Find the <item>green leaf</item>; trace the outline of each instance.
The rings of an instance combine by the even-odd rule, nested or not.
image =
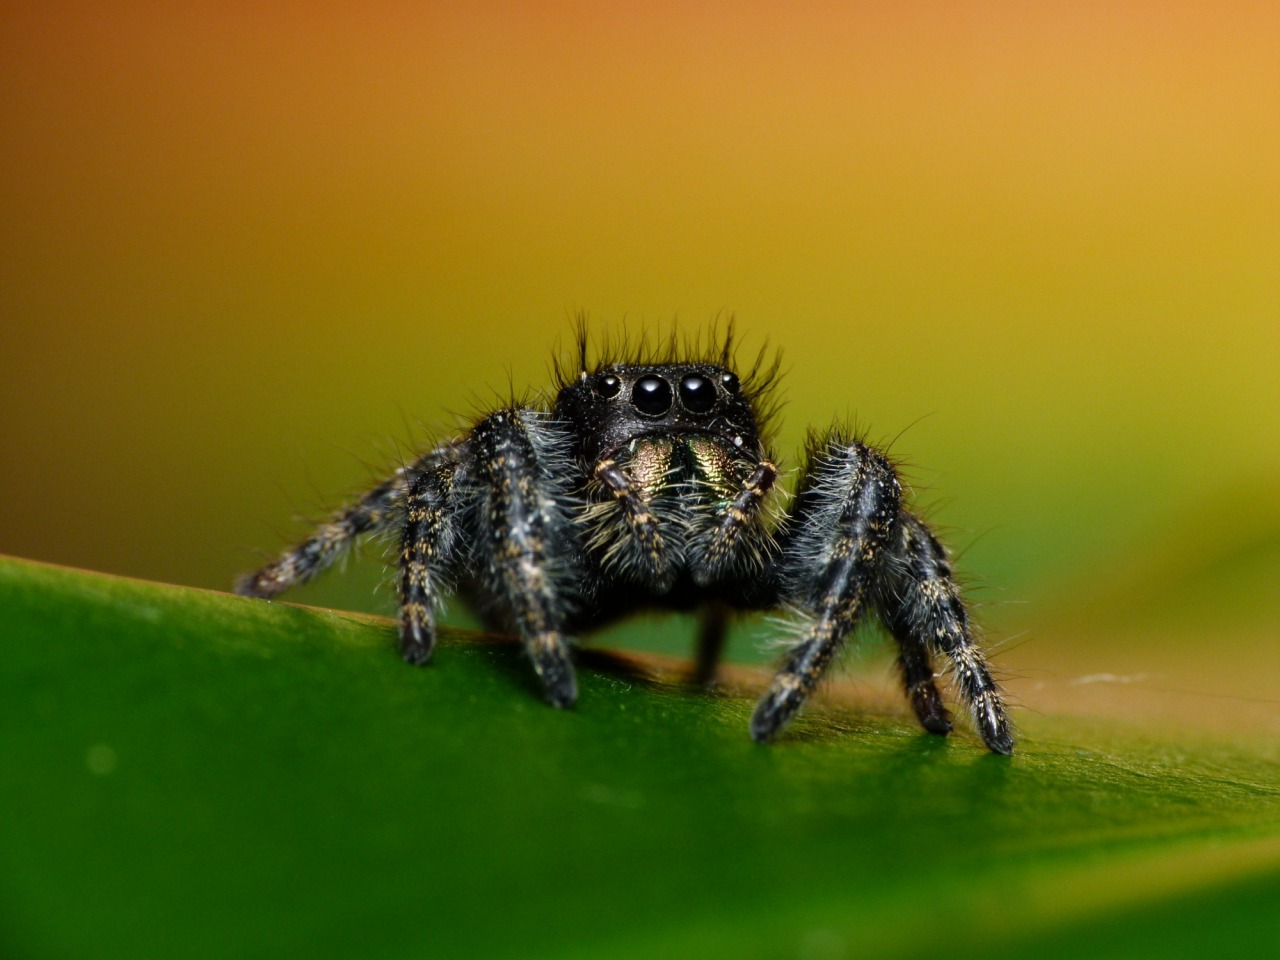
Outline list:
[[[1280,936],[1280,781],[1273,751],[1247,742],[1170,742],[1145,733],[1109,733],[1088,722],[1027,715],[1015,757],[992,756],[965,730],[945,740],[918,732],[900,705],[839,682],[775,746],[758,747],[745,734],[753,696],[765,675],[742,667],[716,695],[687,689],[667,659],[583,653],[579,708],[561,713],[543,705],[518,648],[474,634],[447,633],[429,667],[415,670],[397,660],[389,621],[0,559],[0,953],[21,957],[725,957],[1253,955]]]

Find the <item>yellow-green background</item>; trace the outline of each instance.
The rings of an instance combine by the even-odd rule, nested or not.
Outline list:
[[[1280,516],[1280,9],[1269,3],[103,4],[45,3],[0,9],[0,552],[182,583],[220,587],[350,491],[508,384],[547,384],[546,358],[578,310],[600,327],[680,322],[690,329],[732,312],[748,348],[767,340],[785,350],[787,404],[778,450],[792,464],[805,427],[848,414],[910,461],[919,495],[958,546],[1004,648],[997,660],[1030,710],[1070,704],[1077,679],[1107,672],[1132,683],[1101,685],[1103,706],[1149,694],[1151,710],[1251,717],[1275,732]],[[301,596],[385,609],[368,570]]]

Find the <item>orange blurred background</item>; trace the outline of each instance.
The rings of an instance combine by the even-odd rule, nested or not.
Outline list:
[[[0,449],[0,552],[218,589],[342,498],[509,383],[547,385],[547,358],[579,310],[599,324],[698,325],[732,312],[748,349],[767,341],[784,348],[788,402],[777,449],[792,464],[806,426],[849,415],[910,462],[916,488],[996,607],[988,617],[1009,634],[1124,583],[1133,589],[1106,608],[1242,617],[1259,636],[1274,636],[1280,532],[1280,9],[1271,3],[433,4],[4,4],[0,30]],[[301,598],[389,609],[390,594],[369,595],[377,567],[300,593]]]

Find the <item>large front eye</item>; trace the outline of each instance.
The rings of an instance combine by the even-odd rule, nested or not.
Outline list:
[[[688,411],[698,414],[705,413],[711,410],[716,402],[716,389],[712,381],[706,377],[694,373],[683,378],[679,389],[681,402]]]
[[[656,417],[665,414],[671,407],[673,396],[671,388],[667,381],[655,375],[641,377],[635,384],[632,393],[632,403],[641,414]]]

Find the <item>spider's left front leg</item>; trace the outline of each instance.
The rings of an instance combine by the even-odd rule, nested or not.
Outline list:
[[[474,553],[489,591],[511,628],[519,635],[552,704],[565,709],[576,701],[577,687],[564,627],[582,582],[576,571],[576,542],[564,509],[564,482],[568,461],[567,444],[544,415],[528,408],[503,409],[478,422],[471,435],[471,465],[475,478],[477,502]]]
[[[899,512],[901,496],[899,483],[890,462],[878,451],[833,431],[814,445],[805,479],[798,493],[782,547],[781,574],[784,596],[812,617],[799,641],[787,652],[782,667],[754,711],[750,726],[752,738],[761,743],[771,740],[800,708],[873,598],[882,558],[890,544]]]

